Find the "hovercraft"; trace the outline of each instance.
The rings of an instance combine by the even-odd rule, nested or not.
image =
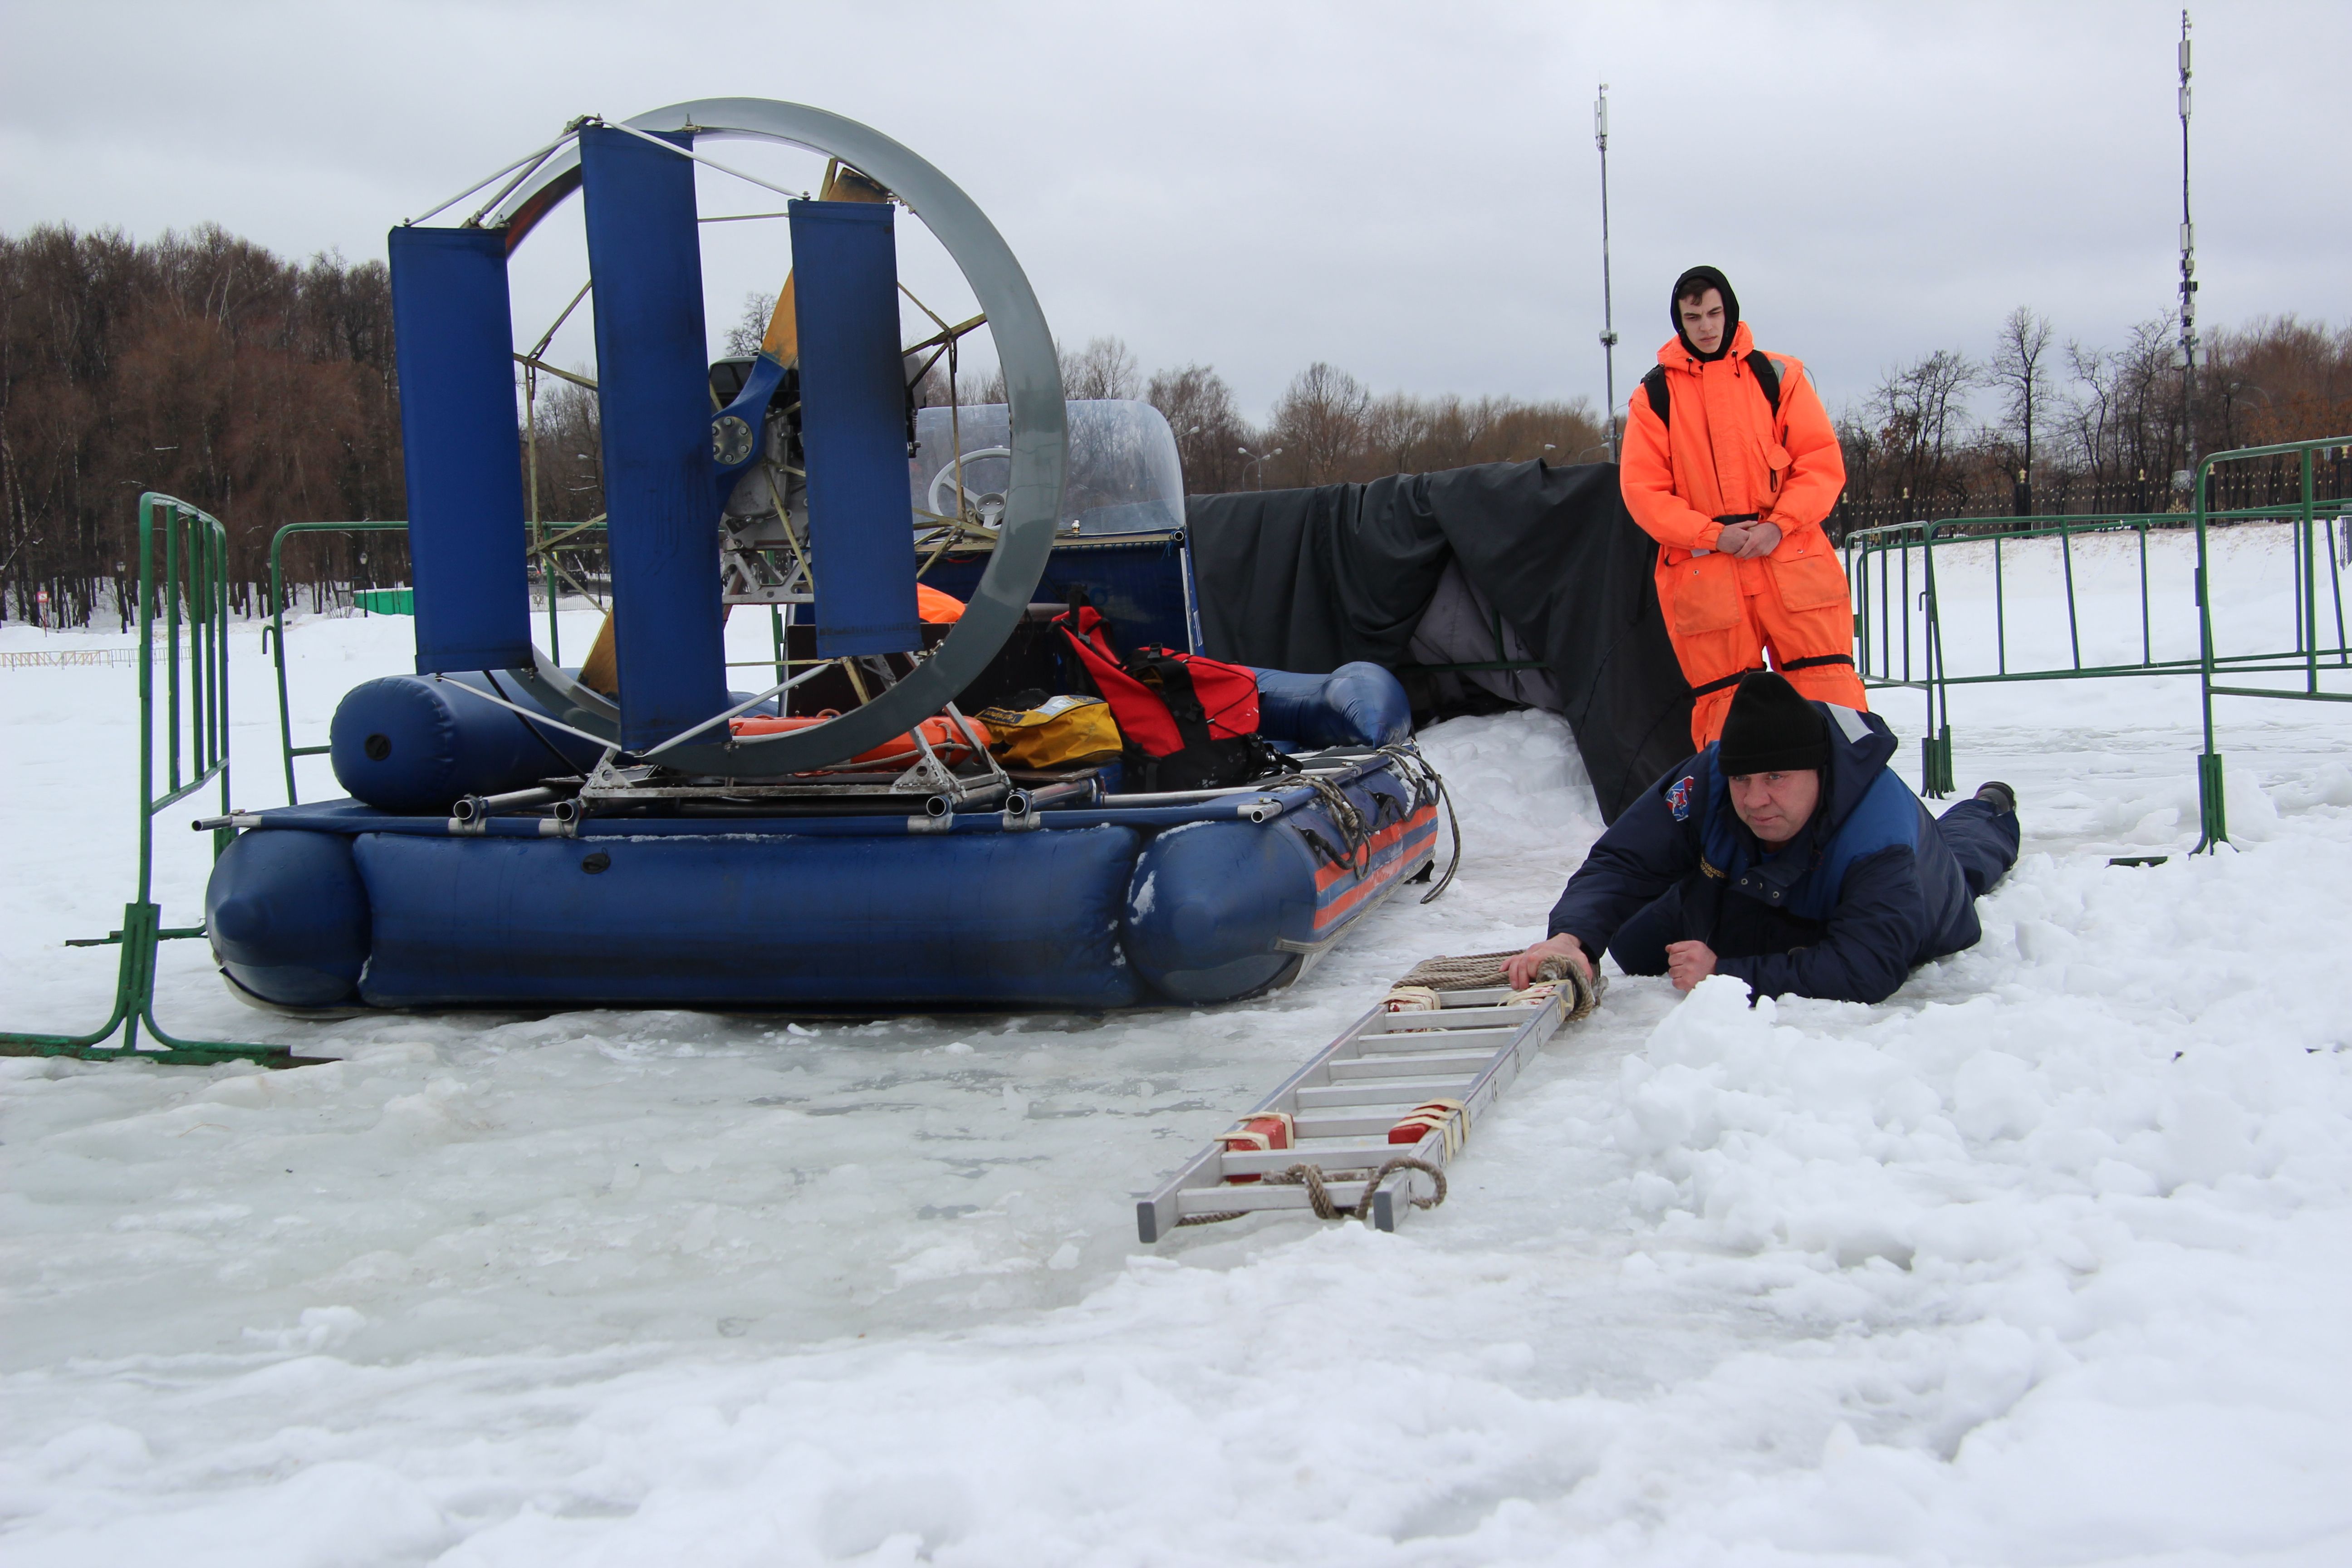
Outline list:
[[[464,226],[403,225],[389,236],[417,628],[415,673],[362,682],[333,715],[331,760],[349,799],[240,814],[207,891],[207,931],[221,971],[240,996],[276,1009],[642,1006],[865,1011],[975,1007],[1094,1008],[1232,1000],[1288,983],[1398,889],[1433,870],[1444,784],[1413,749],[1404,690],[1376,665],[1303,676],[1202,658],[1173,434],[1146,404],[1065,402],[1053,341],[1024,273],[983,215],[933,166],[868,128],[804,106],[732,98],[677,104],[625,122],[579,121]],[[552,206],[582,194],[594,311],[613,613],[584,666],[562,668],[531,644],[507,258]],[[790,202],[793,271],[758,355],[707,361],[694,175],[707,143],[730,138],[788,143],[832,159],[819,198]],[[905,344],[894,226],[900,210],[923,220],[965,276],[982,315]],[[983,321],[993,336],[1007,394],[998,405],[915,408],[914,385]],[[757,693],[729,689],[722,621],[738,605],[780,606],[777,680]]]

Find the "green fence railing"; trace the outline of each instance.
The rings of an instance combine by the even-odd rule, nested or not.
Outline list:
[[[331,745],[295,746],[292,740],[287,671],[284,612],[287,602],[282,557],[286,541],[291,536],[314,533],[407,532],[406,520],[299,522],[284,525],[273,535],[269,551],[271,622],[264,636],[264,648],[272,654],[276,676],[282,764],[289,804],[299,804],[294,763],[297,758],[329,753]],[[582,523],[532,524],[526,548],[526,559],[538,571],[546,596],[550,655],[561,663],[560,604],[566,583],[581,597],[590,597],[590,590],[563,563],[560,552],[567,546],[578,551],[583,537],[604,530],[602,516]],[[355,606],[374,614],[414,615],[414,588],[360,591],[354,595]]]
[[[2228,841],[2222,763],[2214,742],[2213,699],[2217,696],[2275,700],[2352,702],[2352,690],[2323,689],[2323,670],[2352,674],[2352,647],[2347,647],[2343,579],[2352,538],[2339,542],[2339,528],[2352,527],[2352,509],[2336,501],[2343,515],[2322,517],[2315,498],[2315,465],[2322,451],[2352,446],[2352,436],[2256,447],[2210,455],[2200,460],[2196,471],[2197,588],[2200,643],[2200,682],[2204,748],[2199,758],[2200,851]],[[2273,653],[2222,654],[2214,622],[2209,540],[2210,519],[2203,503],[2215,466],[2289,457],[2298,461],[2301,495],[2291,518],[2295,647]],[[2217,676],[2239,677],[2267,673],[2301,674],[2303,689],[2217,684]],[[2327,561],[2324,595],[2319,562]],[[2334,645],[2325,642],[2331,628]]]
[[[2210,695],[2348,700],[2319,689],[2320,671],[2347,667],[2343,578],[2352,547],[2352,501],[2316,501],[2313,466],[2319,453],[2352,443],[2338,437],[2210,455],[2199,465],[2197,495],[2206,494],[2205,476],[2218,464],[2300,455],[2305,470],[2298,501],[2224,510],[2105,514],[2055,519],[1962,518],[1881,526],[1847,536],[1846,570],[1854,598],[1856,668],[1866,687],[1921,689],[1927,708],[1921,758],[1922,794],[1942,797],[1955,787],[1948,694],[1954,686],[2161,676],[2198,677],[2206,689],[2206,756],[2211,756]],[[2208,529],[2264,523],[2289,527],[2293,623],[2264,621],[2248,646],[2214,635]],[[2179,562],[2179,601],[2162,599],[2151,569],[2151,541],[2167,537],[2195,542],[2194,564]],[[2203,847],[2221,837],[2220,760],[2200,761]],[[2118,564],[2128,574],[2127,617],[2089,624],[2084,589],[2113,590]],[[1973,610],[1990,655],[1957,668],[1945,633]],[[2215,678],[2264,672],[2302,672],[2305,691],[2215,685]],[[2017,575],[2025,560],[2055,573],[2054,593],[2021,596]],[[1952,592],[1963,561],[1978,574],[1969,594]]]
[[[353,590],[352,595],[352,605],[365,614],[382,616],[411,616],[415,615],[414,590],[409,587]]]
[[[1850,533],[1845,542],[1847,575],[1855,595],[1855,662],[1864,687],[1908,687],[1922,689],[1927,708],[1921,762],[1922,793],[1939,798],[1954,789],[1948,691],[1955,685],[2193,673],[2199,661],[2192,652],[2159,658],[2155,648],[2147,546],[2151,532],[2186,534],[2194,525],[2190,514],[2116,514],[2044,519],[1961,518],[1882,526]],[[2082,586],[2075,556],[2078,542],[2127,539],[2132,545],[2139,633],[2137,656],[2084,662]],[[1990,568],[1990,627],[1994,668],[1955,672],[1943,642],[1948,610],[1938,584],[1938,563],[1956,554],[1983,558]],[[2057,546],[2066,641],[2064,657],[2036,659],[2012,647],[2021,616],[2012,602],[2012,572],[2021,552],[2053,540]],[[2259,509],[2231,515],[2250,519],[2284,515],[2275,509]]]
[[[298,757],[327,753],[331,748],[325,744],[296,748],[292,742],[289,700],[284,613],[286,604],[282,556],[285,542],[293,535],[327,532],[407,532],[406,521],[299,522],[284,525],[272,536],[268,557],[270,579],[270,624],[264,633],[265,647],[272,654],[275,668],[282,764],[289,805],[299,804],[294,763]]]
[[[263,647],[274,657],[281,762],[289,805],[299,803],[295,764],[298,758],[330,753],[331,744],[296,746],[292,738],[284,611],[287,603],[282,560],[286,540],[297,534],[332,532],[406,532],[406,521],[303,522],[283,525],[272,538],[269,554],[271,621],[263,635]],[[589,586],[564,563],[560,552],[568,547],[578,551],[582,538],[605,529],[602,516],[580,523],[536,524],[526,546],[526,558],[537,571],[546,597],[549,658],[562,664],[560,609],[566,584],[578,598],[593,598]],[[729,668],[773,668],[781,682],[792,665],[808,662],[789,658],[782,612],[773,605],[768,606],[772,652],[769,660],[730,660]],[[414,614],[414,589],[364,591],[377,595],[399,595],[401,599],[390,606],[362,605],[373,613]]]
[[[0,1032],[0,1053],[200,1064],[243,1058],[281,1066],[299,1062],[286,1047],[183,1038],[167,1032],[153,1017],[157,948],[163,941],[205,937],[204,926],[166,928],[152,896],[154,823],[158,815],[218,779],[224,813],[229,809],[228,575],[226,531],[216,519],[175,498],[148,491],[138,500],[140,752],[138,769],[138,868],[135,897],[124,908],[121,928],[104,937],[68,941],[68,947],[121,946],[114,1007],[104,1025],[83,1034]],[[234,834],[225,826],[210,835],[215,858]],[[142,1024],[153,1045],[139,1044]]]

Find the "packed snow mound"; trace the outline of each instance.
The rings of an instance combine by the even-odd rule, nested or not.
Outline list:
[[[2193,858],[2192,685],[2152,679],[2098,689],[1975,688],[1954,704],[1961,770],[2019,786],[2027,854],[1983,908],[1986,938],[1877,1005],[1748,1002],[1737,984],[1627,980],[1528,1068],[1452,1170],[1452,1200],[1396,1236],[1274,1218],[1194,1228],[1150,1251],[1133,1242],[1131,1199],[1339,1030],[1413,961],[1527,942],[1601,825],[1564,724],[1534,713],[1455,721],[1423,736],[1462,811],[1463,876],[1435,905],[1395,900],[1294,990],[1214,1011],[804,1024],[672,1013],[385,1017],[304,1029],[236,1008],[187,942],[167,947],[162,1013],[192,1030],[289,1039],[347,1059],[291,1074],[0,1061],[0,1557],[24,1563],[1463,1563],[2338,1562],[2352,1558],[2352,1356],[2340,1328],[2352,1275],[2352,978],[2342,959],[2352,836],[2347,715],[2282,704],[2226,737],[2241,851]],[[33,741],[0,778],[10,1025],[102,1017],[114,960],[54,944],[117,923],[128,866],[120,802],[43,761],[42,726],[66,726],[127,768],[130,671],[58,669],[0,676],[0,718]],[[400,661],[382,620],[296,630],[298,712]],[[240,647],[239,766],[266,782],[269,667]],[[159,858],[167,920],[194,906],[202,866],[173,827]],[[1886,694],[1906,763],[1916,756],[1916,699]]]

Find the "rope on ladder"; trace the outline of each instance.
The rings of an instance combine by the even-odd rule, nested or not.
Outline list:
[[[1401,1170],[1417,1171],[1432,1177],[1435,1193],[1429,1198],[1409,1196],[1413,1207],[1425,1210],[1441,1205],[1447,1196],[1447,1181],[1442,1167],[1409,1155],[1391,1158],[1366,1180],[1362,1198],[1353,1208],[1335,1203],[1329,1195],[1328,1184],[1339,1178],[1308,1163],[1297,1163],[1279,1173],[1264,1176],[1265,1184],[1304,1185],[1310,1207],[1319,1219],[1330,1221],[1360,1216],[1369,1226],[1372,1217],[1372,1194],[1392,1174]],[[1231,1211],[1182,1216],[1177,1221],[1179,1227],[1225,1222],[1255,1211]],[[1345,1173],[1352,1180],[1357,1173]]]
[[[1398,984],[1398,988],[1423,988],[1438,992],[1505,987],[1504,963],[1517,955],[1517,951],[1432,958],[1415,966]],[[1596,1009],[1607,987],[1607,977],[1596,970],[1590,978],[1563,955],[1548,956],[1538,970],[1538,982],[1566,986],[1566,1022],[1579,1022]]]

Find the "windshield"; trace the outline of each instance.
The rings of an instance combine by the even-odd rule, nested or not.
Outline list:
[[[1081,534],[1113,534],[1181,528],[1183,521],[1183,487],[1174,436],[1162,414],[1147,403],[1126,400],[1084,400],[1068,402],[1068,469],[1061,522],[1065,529],[1074,521]],[[910,498],[918,523],[956,512],[957,448],[962,455],[961,480],[968,508],[982,523],[992,527],[1001,516],[1010,473],[1008,407],[1000,404],[964,406],[953,412],[941,405],[917,411],[917,451],[909,465]]]

